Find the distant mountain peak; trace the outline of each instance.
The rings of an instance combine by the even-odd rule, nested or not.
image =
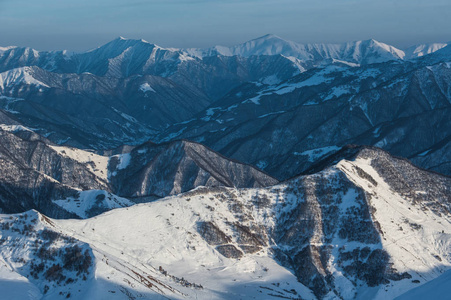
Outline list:
[[[143,39],[134,39],[128,38],[121,36],[117,37],[116,39],[112,40],[112,42],[117,41],[123,41],[128,42],[143,43],[147,44],[156,45],[154,44],[149,42]]]
[[[100,48],[106,45],[114,44],[118,43],[132,45],[147,44],[151,45],[155,45],[143,39],[131,39],[120,36],[120,37],[117,38],[107,43],[102,46],[100,46]]]
[[[449,43],[427,43],[425,44],[418,44],[405,49],[406,57],[406,59],[412,59],[424,56],[433,53],[442,49],[449,45]]]
[[[279,40],[288,41],[284,39],[279,36],[278,36],[274,34],[266,34],[264,35],[259,37],[251,40],[250,41],[264,40],[268,40],[275,39]]]
[[[366,42],[370,44],[384,44],[382,43],[377,40],[373,38],[369,38],[371,39],[363,40],[362,41],[362,42]]]
[[[18,48],[17,46],[7,46],[5,47],[0,47],[0,53],[3,52],[13,49]]]

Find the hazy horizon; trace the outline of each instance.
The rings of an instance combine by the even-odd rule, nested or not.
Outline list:
[[[0,46],[27,46],[40,50],[56,50],[85,51],[102,45],[120,36],[133,39],[143,39],[164,47],[189,48],[204,48],[217,45],[230,46],[242,43],[270,33],[301,44],[312,43],[339,43],[358,40],[374,39],[401,48],[423,43],[437,42],[442,43],[450,41],[451,15],[451,2],[444,0],[431,0],[426,3],[419,0],[382,0],[377,2],[365,0],[324,0],[320,2],[311,0],[227,0],[223,1],[213,0],[151,0],[147,1],[133,0],[125,4],[118,0],[82,0],[72,3],[50,0],[36,2],[29,0],[0,0]]]

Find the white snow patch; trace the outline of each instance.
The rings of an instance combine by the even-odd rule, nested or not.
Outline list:
[[[282,81],[276,76],[278,75],[271,75],[266,77],[261,80],[262,83],[268,85],[273,85],[278,84]]]
[[[433,150],[431,149],[429,149],[419,154],[418,155],[418,156],[423,157],[425,156]]]
[[[108,171],[108,167],[109,157],[96,154],[91,152],[69,147],[61,146],[56,146],[50,145],[50,147],[61,155],[68,157],[78,162],[86,164],[90,171],[94,173],[98,177],[106,181],[107,181]]]
[[[342,148],[335,146],[328,146],[326,147],[318,148],[301,152],[294,152],[293,154],[297,156],[308,156],[308,161],[313,162],[321,158],[330,153],[338,150]]]
[[[219,107],[213,107],[215,108],[211,108],[207,109],[206,114],[206,116],[213,116],[216,109],[217,110],[222,109]]]
[[[319,85],[323,83],[330,83],[334,78],[327,75],[341,69],[336,66],[329,66],[322,69],[305,80],[298,82],[292,82],[284,83],[276,87],[272,86],[262,91],[259,91],[257,95],[242,102],[243,103],[247,103],[251,102],[255,104],[259,105],[261,97],[264,96],[273,94],[282,95],[293,92],[296,89],[308,86],[312,86]]]
[[[320,72],[316,74],[305,80],[298,83],[292,83],[281,85],[275,92],[276,94],[281,95],[292,92],[296,89],[301,88],[307,86],[314,86],[319,85],[323,83],[327,83],[331,82],[333,78],[329,78],[322,76],[327,73],[324,73]]]
[[[9,50],[12,49],[17,48],[17,46],[9,46],[5,47],[0,47],[0,52],[4,52]]]
[[[125,119],[131,122],[135,123],[139,123],[135,118],[127,114],[120,111],[113,107],[111,107],[115,112],[119,114]],[[120,125],[118,122],[117,124],[120,126]],[[128,126],[130,126],[129,124]]]
[[[10,125],[0,124],[0,128],[5,131],[12,132],[26,131],[33,132],[31,129],[21,125]]]
[[[374,138],[375,137],[379,137],[381,132],[382,126],[377,126],[373,131]]]
[[[144,93],[151,92],[156,93],[156,91],[148,84],[150,83],[145,83],[140,85],[139,90],[143,92]]]
[[[356,67],[360,67],[361,65],[357,63],[354,63],[342,60],[336,59],[332,59],[332,62],[335,63],[340,63],[354,68]]]
[[[344,86],[337,86],[333,87],[326,98],[324,98],[324,101],[326,101],[330,100],[334,98],[337,98],[343,95],[346,95],[351,93],[352,89],[350,86],[346,85]]]
[[[118,170],[124,169],[130,164],[131,160],[131,154],[129,153],[125,153],[123,154],[115,155],[115,157],[117,157],[119,161],[118,160],[118,164],[116,168]]]

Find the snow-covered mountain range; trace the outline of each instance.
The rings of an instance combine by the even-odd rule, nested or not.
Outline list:
[[[258,166],[279,179],[286,179],[305,171],[319,159],[350,143],[357,144],[374,145],[389,150],[394,154],[409,158],[423,167],[451,175],[450,154],[451,121],[449,117],[451,106],[451,70],[448,61],[451,57],[443,54],[448,47],[439,51],[434,54],[414,63],[391,62],[355,67],[334,65],[312,69],[278,84],[248,83],[232,91],[220,101],[215,102],[194,118],[181,124],[174,124],[160,134],[161,139],[182,138],[199,141],[228,156]],[[282,149],[276,146],[283,143]]]
[[[178,65],[191,61],[202,60],[208,57],[221,56],[229,57],[234,56],[247,58],[253,56],[271,56],[280,55],[301,63],[313,61],[337,60],[355,64],[367,64],[385,62],[391,60],[408,60],[430,54],[448,45],[444,43],[421,44],[402,49],[371,39],[340,44],[301,44],[285,40],[275,35],[269,34],[233,47],[217,46],[205,49],[193,48],[180,49],[176,48],[164,48],[143,40],[136,40],[120,37],[98,48],[82,53],[70,53],[66,51],[38,51],[30,48],[14,47],[2,47],[0,53],[0,70],[4,71],[14,67],[37,66],[50,71],[77,73],[89,72],[98,75],[121,77],[137,74],[150,73],[166,77],[176,70]]]
[[[262,298],[314,299],[339,298],[391,299],[438,277],[450,268],[450,196],[451,182],[449,178],[417,169],[407,161],[395,158],[379,149],[352,147],[343,150],[339,161],[318,173],[294,178],[284,183],[266,188],[241,189],[231,188],[199,188],[184,194],[109,212],[87,220],[54,220],[35,211],[1,216],[1,277],[13,280],[16,285],[2,285],[2,295],[24,295],[30,299],[88,298],[103,299],[133,299],[137,298],[160,299],[209,299]]]
[[[185,52],[192,56],[203,57],[216,55],[245,57],[265,55],[271,56],[276,55],[282,55],[286,57],[294,58],[300,61],[321,61],[331,59],[357,64],[367,64],[402,59],[411,59],[422,55],[420,53],[428,52],[428,54],[440,49],[441,44],[427,45],[420,45],[408,52],[408,57],[404,51],[383,43],[377,41],[373,39],[361,41],[357,41],[340,44],[300,44],[290,41],[285,40],[275,35],[267,35],[232,47],[224,47],[218,46],[207,49],[186,49]],[[421,47],[425,48],[424,51]]]
[[[288,178],[306,170],[314,159],[309,153],[326,153],[349,143],[375,145],[391,151],[395,154],[410,158],[423,167],[449,174],[449,125],[446,118],[450,103],[448,64],[451,59],[449,46],[442,44],[420,45],[404,50],[372,40],[353,42],[342,44],[302,45],[284,40],[271,34],[233,47],[216,47],[209,49],[185,49],[163,48],[142,40],[117,39],[96,49],[84,53],[42,52],[27,48],[4,47],[0,55],[0,106],[17,123],[29,128],[58,144],[91,149],[111,149],[124,144],[139,144],[149,140],[160,142],[183,138],[196,140],[225,155],[264,169],[280,179]],[[278,134],[287,146],[282,152],[273,153],[269,146]],[[327,139],[328,126],[338,126],[334,122],[347,129]],[[413,136],[405,138],[392,137],[397,132],[404,132]],[[307,126],[297,126],[301,115]],[[277,121],[284,124],[282,133],[279,125],[270,125]],[[313,142],[308,139],[317,134],[321,136]],[[262,145],[256,150],[248,149],[254,144]],[[320,118],[315,118],[320,110],[324,115]],[[247,143],[238,142],[246,137]],[[284,163],[290,167],[279,168]],[[418,133],[425,138],[418,140]]]
[[[236,46],[201,49],[164,48],[145,41],[119,38],[88,52],[42,51],[19,47],[0,47],[0,289],[3,297],[11,299],[361,299],[414,299],[432,291],[446,293],[451,265],[451,81],[451,46],[445,43],[427,44],[400,49],[371,39],[340,44],[298,44],[273,35],[267,35]]]

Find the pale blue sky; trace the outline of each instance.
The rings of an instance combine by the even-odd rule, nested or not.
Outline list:
[[[320,42],[340,42],[372,38],[400,47],[426,42],[451,42],[451,0],[270,0],[131,0],[127,1],[111,0],[0,0],[0,46],[14,45],[23,46],[30,46],[39,50],[64,49],[79,51],[94,48],[119,36],[142,39],[167,47],[206,47],[219,44],[228,46],[236,44],[270,33],[301,43]]]

